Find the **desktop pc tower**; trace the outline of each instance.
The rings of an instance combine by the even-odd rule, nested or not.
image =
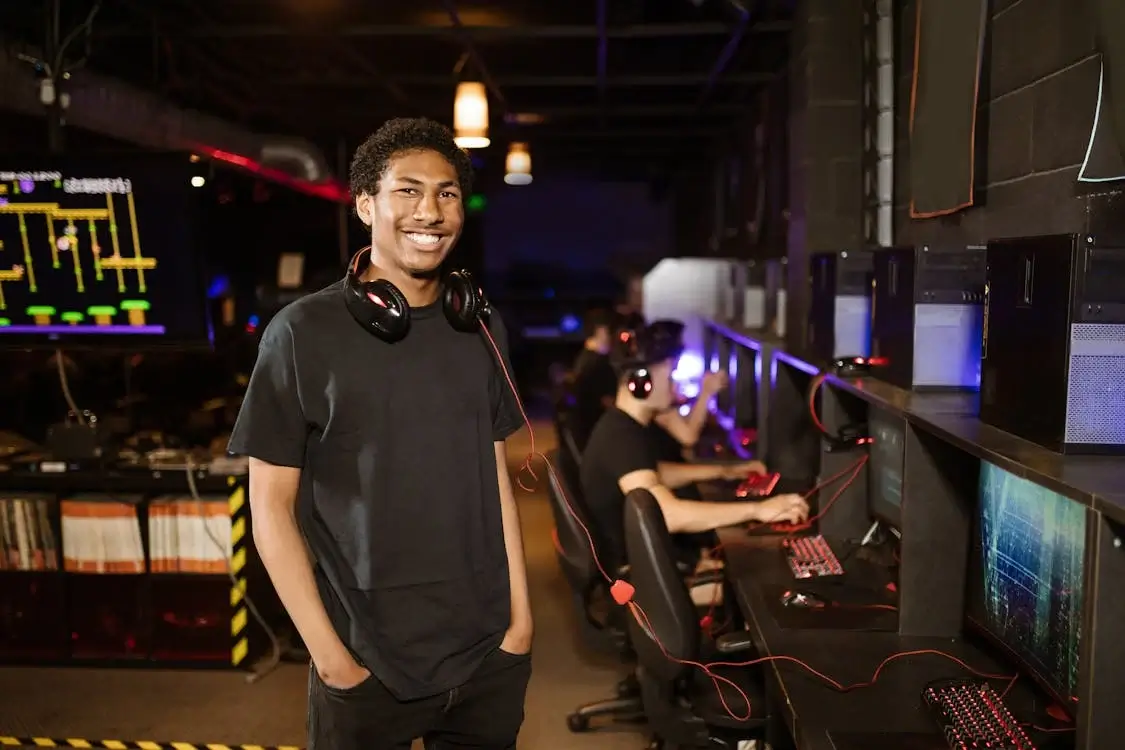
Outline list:
[[[873,253],[869,251],[843,251],[813,254],[810,260],[810,271],[812,286],[807,338],[809,353],[823,362],[847,356],[868,356],[870,346],[871,280]]]
[[[989,242],[983,346],[980,419],[986,423],[1060,453],[1125,453],[1125,245],[1102,246],[1094,235],[1065,234]]]
[[[980,356],[985,278],[985,248],[980,246],[958,246],[946,247],[920,246],[885,249],[875,252],[871,356],[886,360],[880,369],[880,378],[905,389],[977,389],[980,381]]]
[[[742,292],[741,322],[744,327],[754,330],[766,329],[768,320],[767,313],[766,268],[764,263],[752,260],[748,262],[743,270],[745,282]]]

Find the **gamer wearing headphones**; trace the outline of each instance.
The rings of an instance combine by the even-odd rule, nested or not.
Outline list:
[[[614,340],[613,363],[621,377],[614,408],[607,411],[595,428],[583,455],[581,474],[585,499],[598,539],[598,552],[607,569],[628,563],[624,540],[624,500],[626,493],[639,488],[650,490],[660,506],[670,533],[696,533],[753,521],[769,522],[802,521],[808,516],[808,505],[799,495],[782,495],[760,501],[742,502],[701,502],[676,496],[677,487],[693,482],[744,477],[761,464],[726,464],[681,465],[660,463],[646,434],[646,425],[672,405],[674,390],[672,372],[681,350],[678,334],[670,337],[667,327],[654,324],[635,332],[625,332]]]
[[[269,575],[311,655],[308,747],[312,750],[406,750],[420,736],[429,750],[452,748],[514,749],[530,672],[531,616],[518,515],[507,470],[504,441],[523,424],[518,402],[486,334],[490,333],[506,361],[507,339],[499,316],[491,315],[482,292],[465,272],[441,273],[442,264],[460,236],[472,169],[448,128],[423,118],[389,120],[355,152],[350,185],[359,217],[371,228],[371,247],[357,254],[345,279],[285,307],[268,325],[229,450],[250,456],[250,495],[256,544]]]

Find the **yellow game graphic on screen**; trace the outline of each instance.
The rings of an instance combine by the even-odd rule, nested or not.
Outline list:
[[[0,171],[0,333],[99,333],[164,334],[164,328],[148,321],[150,276],[158,270],[157,259],[145,255],[131,180],[122,177],[70,176],[54,172],[13,173]]]

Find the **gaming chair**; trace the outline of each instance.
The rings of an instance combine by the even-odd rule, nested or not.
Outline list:
[[[580,617],[584,643],[593,650],[615,652],[625,661],[631,662],[632,657],[621,609],[610,600],[605,581],[595,563],[587,536],[566,505],[563,493],[588,529],[588,516],[580,495],[566,476],[551,472],[548,493],[556,529],[556,553],[559,565],[572,590],[576,609]],[[566,718],[572,732],[589,731],[591,719],[608,717],[619,722],[643,719],[643,710],[636,681],[628,678],[617,685],[617,697],[581,705]],[[557,467],[558,451],[550,451],[546,457]],[[626,571],[610,571],[611,574],[624,575]]]
[[[737,748],[739,741],[765,738],[768,716],[766,698],[756,672],[749,669],[715,669],[716,673],[736,683],[749,697],[752,707],[751,717],[744,722],[730,716],[719,697],[719,688],[701,671],[668,658],[690,661],[745,660],[753,657],[751,640],[745,631],[737,631],[709,643],[703,634],[698,612],[676,560],[675,548],[657,501],[648,490],[638,489],[626,495],[625,532],[630,569],[630,581],[635,588],[633,600],[648,618],[644,626],[632,614],[627,618],[630,637],[638,662],[637,672],[645,713],[659,748],[665,745],[686,748]],[[728,685],[720,683],[724,698],[735,714],[746,712],[745,699]]]

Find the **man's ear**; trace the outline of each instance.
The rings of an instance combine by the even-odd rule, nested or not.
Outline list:
[[[355,200],[355,209],[357,214],[360,219],[366,226],[370,227],[373,222],[372,218],[373,210],[373,197],[369,194],[365,192],[359,194]]]

